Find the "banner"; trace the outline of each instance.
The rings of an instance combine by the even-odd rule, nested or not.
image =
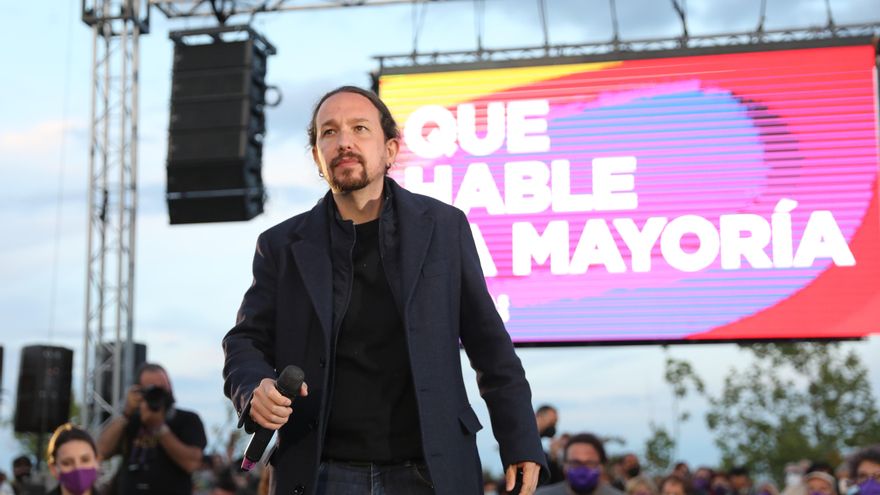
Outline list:
[[[381,75],[380,92],[403,130],[401,153],[392,174],[407,189],[434,197],[464,210],[470,222],[488,288],[512,338],[517,344],[861,337],[880,329],[880,219],[878,215],[878,97],[874,47],[857,45],[572,64]]]

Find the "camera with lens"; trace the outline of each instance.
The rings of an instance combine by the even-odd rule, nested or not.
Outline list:
[[[141,391],[143,398],[150,410],[157,412],[161,410],[168,410],[174,401],[172,394],[163,388],[154,385],[154,386],[145,387]]]

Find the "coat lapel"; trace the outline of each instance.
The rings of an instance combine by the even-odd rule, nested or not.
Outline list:
[[[300,237],[291,244],[291,250],[301,277],[317,314],[320,323],[328,339],[331,332],[332,310],[332,271],[326,208],[325,204],[327,197],[313,209],[301,228],[295,233]]]
[[[398,217],[401,247],[401,275],[403,294],[403,308],[407,307],[419,277],[433,233],[434,220],[425,207],[414,200],[412,194],[390,181],[394,186],[394,196],[396,204],[396,213]]]

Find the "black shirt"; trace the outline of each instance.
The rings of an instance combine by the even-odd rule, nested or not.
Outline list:
[[[324,459],[355,461],[388,462],[423,458],[417,407],[404,329],[383,264],[379,246],[380,220],[354,226],[354,244],[350,252],[351,270],[336,271],[350,273],[348,302],[336,337],[334,378],[330,412],[323,452]]]
[[[192,476],[184,470],[172,459],[167,454],[160,444],[158,437],[143,430],[139,415],[134,414],[126,427],[124,439],[123,460],[117,475],[118,489],[117,493],[124,494],[179,495],[192,495]],[[207,442],[202,422],[196,413],[175,408],[173,414],[166,418],[166,423],[174,435],[185,444],[203,449]]]

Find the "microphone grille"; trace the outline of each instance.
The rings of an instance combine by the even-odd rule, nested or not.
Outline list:
[[[276,387],[282,394],[288,397],[294,397],[299,394],[299,390],[304,381],[304,373],[302,369],[294,365],[289,365],[285,367],[276,381]]]

